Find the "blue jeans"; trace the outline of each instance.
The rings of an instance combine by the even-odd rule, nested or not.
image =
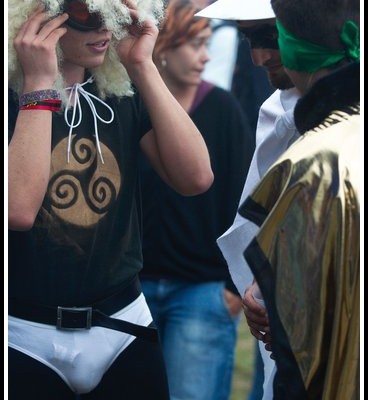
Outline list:
[[[167,370],[171,400],[226,400],[230,399],[234,362],[234,357],[239,317],[232,317],[227,308],[224,297],[224,282],[194,283],[166,280],[142,280],[142,289],[152,313],[153,318],[158,328]]]

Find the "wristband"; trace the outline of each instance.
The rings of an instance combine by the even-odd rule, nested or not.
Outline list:
[[[60,93],[58,90],[52,89],[43,89],[45,90],[41,90],[29,92],[22,94],[19,98],[19,107],[22,107],[26,105],[34,102],[38,102],[42,101],[47,100],[47,101],[54,100],[60,101],[60,105],[61,103],[61,98]]]
[[[60,111],[61,109],[61,100],[47,100],[43,101],[35,101],[24,105],[19,107],[19,110],[43,110],[56,111]]]

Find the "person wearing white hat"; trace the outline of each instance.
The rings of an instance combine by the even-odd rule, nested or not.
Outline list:
[[[235,20],[238,27],[250,44],[253,63],[266,69],[271,84],[277,89],[261,106],[258,119],[256,135],[256,149],[248,173],[239,204],[239,207],[251,193],[271,165],[299,136],[294,124],[293,115],[294,107],[300,95],[283,68],[278,47],[277,38],[276,19],[269,0],[218,0],[196,14],[202,17]],[[252,316],[245,314],[252,333],[259,341],[259,346],[264,365],[263,400],[273,399],[273,378],[276,368],[274,361],[270,357],[270,336],[267,315],[263,306],[254,299],[259,291],[250,268],[243,255],[244,250],[256,234],[259,226],[238,213],[227,231],[217,239],[217,243],[226,259],[233,281],[243,299],[244,307],[251,311]],[[259,324],[264,335],[252,327],[254,323]]]
[[[295,125],[301,135],[269,169],[260,182],[238,211],[256,222],[260,227],[255,237],[243,253],[257,281],[267,308],[270,331],[272,335],[272,353],[278,369],[273,382],[273,400],[325,399],[324,400],[360,399],[360,269],[361,261],[360,238],[361,233],[360,216],[362,167],[361,148],[363,135],[360,119],[361,72],[360,57],[360,0],[270,0],[276,16],[280,54],[285,70],[301,93],[293,113]],[[253,324],[254,331],[261,329]]]

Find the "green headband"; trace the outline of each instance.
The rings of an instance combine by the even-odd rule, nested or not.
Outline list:
[[[294,70],[304,72],[314,72],[320,69],[328,67],[333,65],[344,59],[355,61],[360,60],[359,37],[359,28],[353,21],[349,20],[344,23],[340,37],[345,46],[345,49],[336,51],[312,43],[299,38],[288,32],[276,19],[276,24],[278,31],[278,41],[282,62],[285,67]]]

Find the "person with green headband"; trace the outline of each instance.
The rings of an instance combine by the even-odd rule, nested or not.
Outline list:
[[[324,68],[330,68],[344,60],[359,60],[359,28],[355,22],[350,20],[344,22],[340,37],[343,44],[344,48],[336,50],[330,49],[307,41],[297,37],[283,27],[280,21],[276,21],[276,25],[278,30],[278,42],[281,53],[282,62],[286,68],[298,71],[309,72],[314,72]]]
[[[302,95],[294,109],[295,125],[301,135],[269,169],[255,189],[239,208],[239,213],[260,226],[257,235],[245,249],[243,254],[259,286],[267,310],[271,339],[269,345],[277,367],[273,383],[273,400],[306,399],[342,400],[359,398],[359,368],[360,214],[360,97],[359,0],[270,0],[275,13],[281,59],[287,73]],[[245,313],[253,334],[264,331],[262,326],[251,320],[251,310],[246,308]]]
[[[341,0],[337,3],[332,1],[316,2],[316,8],[320,9],[313,11],[312,7],[304,10],[303,3],[286,0],[273,0],[271,5],[281,13],[277,17],[278,41],[282,62],[294,84],[303,92],[307,90],[312,82],[340,67],[349,63],[360,62],[359,12],[359,0]],[[295,19],[289,17],[289,11],[295,14]]]

